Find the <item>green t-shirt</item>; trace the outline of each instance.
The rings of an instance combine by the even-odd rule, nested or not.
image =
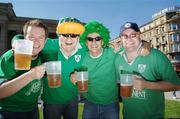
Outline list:
[[[117,82],[116,84],[117,79],[116,74],[114,62],[116,55],[112,49],[110,48],[106,48],[103,50],[103,54],[98,58],[93,58],[87,53],[83,60],[83,64],[81,65],[88,67],[88,79],[89,77],[88,84],[88,92],[83,95],[90,101],[96,104],[108,104],[119,101],[118,100],[118,95]]]
[[[47,38],[46,41],[44,48],[42,50],[40,55],[42,59],[42,62],[53,61],[57,61],[58,57],[59,47],[58,39],[53,39]]]
[[[55,88],[51,88],[48,86],[47,77],[44,81],[42,98],[45,103],[50,104],[65,104],[71,101],[76,98],[78,94],[77,90],[77,87],[71,82],[70,77],[70,73],[74,71],[77,67],[81,66],[82,60],[85,54],[86,50],[84,47],[79,48],[78,51],[67,59],[64,56],[60,50],[59,41],[58,39],[50,40],[51,39],[47,40],[46,44],[42,52],[44,62],[53,60],[57,60],[61,61],[62,72],[62,83],[61,87]],[[51,59],[49,56],[49,51],[51,51],[56,55],[51,55]]]
[[[40,94],[42,87],[42,81],[40,80],[34,80],[31,82],[14,94],[8,97],[1,99],[0,100],[0,111],[3,110],[7,111],[22,112],[30,111],[36,107],[37,106],[38,98]],[[1,70],[0,75],[1,79],[0,77],[1,82],[4,80],[11,80],[21,75],[28,71],[21,71],[15,70],[14,65],[14,57],[12,51],[13,50],[9,50],[2,56],[0,62],[0,66]],[[31,67],[32,67],[36,66],[40,64],[40,58],[38,57],[37,56],[36,60],[32,60]]]
[[[137,75],[138,74],[143,77],[147,80],[150,81],[155,82],[162,81],[162,80],[170,82],[174,84],[180,84],[180,80],[173,68],[172,65],[166,56],[161,52],[155,49],[151,49],[151,53],[149,55],[145,56],[139,56],[131,63],[127,63],[125,56],[127,54],[121,52],[120,54],[115,61],[116,69],[120,72],[129,72],[133,73]],[[147,89],[145,89],[141,91],[133,90],[132,96],[129,98],[122,98],[124,107],[123,112],[124,117],[128,119],[155,119],[164,118],[165,105],[164,102],[164,92]]]

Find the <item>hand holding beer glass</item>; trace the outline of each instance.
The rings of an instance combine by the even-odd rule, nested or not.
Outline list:
[[[61,85],[61,61],[50,61],[45,63],[46,67],[46,71],[48,79],[48,83],[49,87],[54,88],[60,87]]]
[[[87,68],[80,70],[76,72],[76,76],[77,80],[78,90],[80,93],[87,92],[88,90],[88,73]]]
[[[123,97],[131,97],[132,92],[133,88],[133,75],[131,74],[120,74],[120,95]]]
[[[18,70],[29,70],[31,67],[32,52],[33,50],[33,41],[22,39],[24,40],[19,40],[15,41],[15,53],[14,51],[15,55],[14,57],[15,59],[15,69]]]

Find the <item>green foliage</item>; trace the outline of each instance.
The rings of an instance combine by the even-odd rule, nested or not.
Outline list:
[[[166,106],[165,111],[165,118],[175,118],[173,119],[177,118],[175,119],[180,118],[180,101],[166,100],[166,104],[165,102]]]

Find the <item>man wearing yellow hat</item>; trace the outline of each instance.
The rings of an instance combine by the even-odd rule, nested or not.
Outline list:
[[[59,23],[58,23],[56,32],[58,36],[58,39],[54,40],[47,40],[46,45],[43,51],[43,55],[45,62],[49,60],[57,60],[61,61],[61,65],[62,69],[61,73],[62,75],[62,84],[60,87],[56,88],[51,88],[49,87],[47,81],[47,77],[44,81],[44,88],[42,96],[42,98],[44,102],[44,119],[59,119],[62,115],[64,119],[77,119],[78,109],[78,101],[77,94],[78,96],[77,88],[70,80],[70,73],[74,71],[74,69],[81,66],[81,63],[86,50],[83,46],[79,44],[79,37],[84,31],[85,30],[83,24],[78,20],[74,18],[66,17],[67,18],[62,18]],[[54,59],[48,55],[46,54],[50,53],[55,55]],[[46,59],[44,56],[47,56]]]

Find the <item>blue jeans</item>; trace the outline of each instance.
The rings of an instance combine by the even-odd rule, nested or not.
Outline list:
[[[24,112],[19,112],[5,111],[0,111],[0,119],[39,119],[39,111],[37,106],[36,109],[35,107],[32,111]]]
[[[119,119],[119,103],[117,102],[105,105],[99,104],[95,104],[91,102],[87,101],[86,101],[84,105],[83,115],[83,119]]]
[[[77,98],[73,100],[67,104],[45,104],[44,102],[44,107],[43,111],[44,119],[60,119],[62,115],[63,117],[63,119],[77,119],[78,117],[78,98]]]

